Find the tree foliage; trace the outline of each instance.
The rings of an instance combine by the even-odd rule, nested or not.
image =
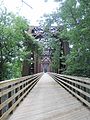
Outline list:
[[[61,27],[63,28],[60,32],[58,28],[58,33],[59,38],[63,38],[61,39],[67,38],[69,44],[73,46],[70,53],[66,58],[67,70],[66,69],[65,73],[70,74],[78,75],[82,76],[86,76],[90,77],[90,1],[88,0],[67,0],[63,1],[63,0],[56,1],[60,3],[60,6],[57,12],[51,13],[53,14],[47,15],[45,17],[46,21],[45,21],[48,26],[53,25],[51,24],[56,23],[57,25],[57,27],[61,28]]]
[[[27,30],[29,29],[29,25],[26,19],[22,17],[14,15],[14,14],[8,12],[6,8],[2,8],[1,10],[0,8],[0,80],[9,79],[15,77],[19,77],[21,76],[22,66],[22,62],[30,51],[33,49],[36,51],[39,51],[37,50],[35,49],[39,49],[39,46],[35,41],[33,37],[27,34]]]
[[[69,38],[70,44],[74,45],[73,46],[73,49],[72,47],[71,52],[69,56],[68,57],[66,62],[68,67],[67,66],[67,71],[65,71],[69,74],[79,75],[86,76],[90,76],[90,26],[89,28],[90,24],[90,1],[88,1],[88,3],[83,0],[82,1],[80,0],[79,1],[75,0],[68,0],[62,5],[61,10],[61,17],[63,21],[64,24],[69,31],[68,30],[67,35]]]

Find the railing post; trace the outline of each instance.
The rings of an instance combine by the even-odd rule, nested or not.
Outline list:
[[[10,101],[8,105],[8,109],[12,106],[13,102],[12,104],[13,101]],[[11,90],[8,94],[8,98],[10,98],[13,94]],[[13,86],[11,85],[9,86],[7,87],[10,88]],[[12,110],[11,113],[13,112]]]
[[[61,75],[53,73],[48,73],[52,76],[51,77],[55,76],[54,80],[55,79],[57,81],[59,81],[59,85],[60,84],[66,89],[74,96],[78,99],[83,103],[89,107],[90,109],[90,78],[88,78],[82,77],[84,78],[75,76],[64,75]]]
[[[0,111],[0,118],[2,115],[2,108]],[[1,96],[0,98],[0,105],[1,103]],[[0,91],[1,91],[1,90],[0,89]]]
[[[29,89],[30,91],[32,87],[35,86],[35,81],[36,81],[41,77],[38,77],[42,75],[41,74],[37,74],[35,75],[34,75],[23,77],[19,79],[6,81],[0,83],[0,120],[2,120],[6,119],[7,116],[13,112],[13,111],[20,103],[25,97],[29,92]]]

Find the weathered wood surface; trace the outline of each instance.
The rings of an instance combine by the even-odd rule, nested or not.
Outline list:
[[[50,76],[52,76],[52,78],[66,89],[72,94],[76,97],[86,105],[90,108],[90,78],[80,77],[71,77],[73,76],[69,77],[71,76],[68,77],[67,75],[63,75],[55,73],[49,73]]]
[[[70,94],[62,87],[53,80],[48,74],[44,74],[40,80],[34,88],[16,109],[12,115],[7,119],[10,120],[90,120],[90,111],[87,107],[83,106],[83,104]]]
[[[26,96],[30,91],[36,84],[40,78],[43,74],[44,73],[37,73],[39,74],[29,75],[31,76],[22,77],[18,79],[5,81],[0,82],[0,120],[5,120],[11,112],[15,111],[14,110],[19,104]]]

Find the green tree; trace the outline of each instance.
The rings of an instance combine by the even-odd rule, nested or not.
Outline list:
[[[57,0],[55,1],[60,3],[60,6],[57,12],[53,12],[53,13],[49,15],[45,15],[46,20],[44,26],[49,26],[53,24],[54,23],[56,23],[58,28],[62,26],[63,29],[60,31],[58,30],[58,37],[63,39],[67,39],[69,43],[69,44],[73,46],[70,53],[66,58],[67,70],[66,69],[65,73],[70,74],[78,75],[83,76],[88,76],[90,77],[90,43],[90,9],[90,1],[88,0],[64,0],[66,1],[61,0]],[[57,45],[56,46],[57,48]]]
[[[13,70],[11,72],[10,67],[14,68],[13,65],[14,64],[16,64],[18,60],[19,60],[24,56],[21,54],[24,48],[23,47],[22,43],[25,38],[23,37],[23,33],[26,29],[27,31],[28,26],[26,22],[23,18],[19,17],[14,17],[16,16],[11,13],[8,13],[6,8],[2,9],[1,8],[0,14],[1,12],[0,17],[0,80],[6,79],[7,77],[7,79],[11,78],[12,74],[11,74]]]
[[[83,76],[90,76],[89,72],[90,70],[90,26],[89,28],[90,24],[90,4],[89,0],[88,3],[83,0],[83,1],[68,0],[66,1],[65,2],[61,8],[61,17],[66,28],[68,30],[67,33],[66,33],[69,38],[69,43],[73,45],[73,49],[72,47],[71,52],[67,59],[66,64],[67,62],[67,69],[66,73],[69,74],[71,74]]]
[[[0,80],[9,79],[13,78],[14,77],[19,77],[21,76],[22,66],[22,62],[30,51],[32,51],[32,50],[37,52],[40,51],[39,48],[39,46],[35,41],[33,37],[27,34],[28,28],[29,30],[29,25],[26,19],[19,16],[15,16],[14,14],[7,12],[7,10],[6,8],[2,8],[1,10],[0,8]]]

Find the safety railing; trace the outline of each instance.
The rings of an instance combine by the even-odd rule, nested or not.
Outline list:
[[[40,73],[36,74],[28,76],[23,77],[13,80],[8,80],[0,82],[0,120],[5,120],[10,113],[12,113],[19,104],[25,97],[36,84],[39,80],[43,73]]]
[[[90,108],[90,78],[81,77],[71,76],[59,74],[53,73],[49,73],[50,76],[54,79],[55,79],[55,81],[65,88],[67,90],[82,102]]]

